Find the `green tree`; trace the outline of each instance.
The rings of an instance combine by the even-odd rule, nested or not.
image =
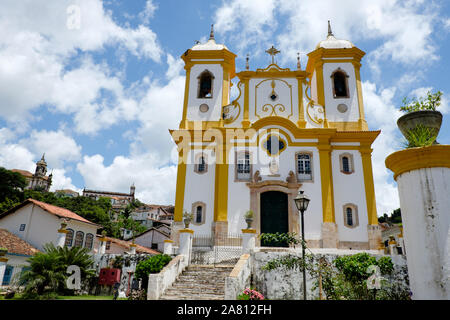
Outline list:
[[[13,172],[2,167],[0,167],[0,212],[6,211],[18,203],[22,202],[22,193],[26,185],[26,179],[20,174],[16,172]]]

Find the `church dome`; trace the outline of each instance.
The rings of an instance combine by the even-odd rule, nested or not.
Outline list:
[[[217,44],[214,39],[211,39],[206,42],[207,43],[201,44],[199,43],[193,46],[193,47],[190,49],[195,51],[198,50],[221,50],[225,49],[228,50],[228,49],[225,45],[221,44]]]
[[[215,41],[214,34],[213,25],[211,25],[210,37],[208,41],[206,43],[202,44],[199,42],[192,47],[191,50],[197,51],[208,50],[221,50],[225,49],[228,50],[228,48],[223,44],[217,44]]]
[[[348,40],[336,39],[333,34],[331,30],[330,20],[329,22],[328,20],[328,34],[327,39],[322,41],[317,45],[315,49],[323,48],[328,49],[338,49],[351,48],[355,46],[349,41]]]

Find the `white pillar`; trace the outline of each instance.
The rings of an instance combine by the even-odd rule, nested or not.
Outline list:
[[[180,241],[179,250],[179,254],[187,256],[188,264],[190,264],[190,260],[192,247],[192,243],[194,231],[190,229],[181,229],[179,232]]]
[[[450,145],[434,145],[429,147],[407,149],[393,153],[386,160],[386,166],[394,172],[394,178],[397,182],[402,216],[402,220],[410,286],[412,293],[412,299],[450,300],[450,277],[446,251],[450,234]]]
[[[100,240],[100,244],[98,254],[101,255],[105,254],[106,250],[106,244],[107,238],[104,236],[103,236],[98,240]]]
[[[2,256],[0,256],[0,286],[2,285],[4,274],[5,272],[8,259],[6,257]]]
[[[256,229],[242,229],[242,254],[246,254],[250,252],[251,250],[255,248]]]
[[[130,250],[131,250],[130,254],[136,254],[136,244],[132,243],[131,245],[130,243]]]
[[[164,254],[171,255],[172,255],[173,249],[173,241],[168,239],[164,240]]]

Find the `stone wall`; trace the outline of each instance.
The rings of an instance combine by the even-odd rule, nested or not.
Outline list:
[[[252,274],[242,278],[245,283],[246,287],[251,286],[263,294],[267,299],[274,300],[299,300],[303,299],[303,276],[301,270],[288,270],[283,268],[279,268],[269,271],[262,270],[262,267],[266,265],[270,260],[277,259],[289,255],[301,257],[301,248],[278,248],[260,249],[250,252],[249,262],[242,266],[243,269],[248,268]],[[390,256],[394,264],[394,271],[392,276],[387,279],[390,284],[397,283],[404,287],[408,287],[408,281],[406,261],[405,256],[395,255],[397,256]],[[356,250],[322,249],[309,249],[308,252],[326,257],[329,262],[337,257],[343,255],[352,255],[361,252],[366,252],[378,258],[385,256],[376,250],[366,250],[362,251]],[[231,284],[226,287],[225,298],[232,299],[236,299],[236,288],[241,289],[244,283],[236,283],[235,279],[226,279]],[[310,300],[318,299],[319,295],[318,289],[312,291],[315,281],[307,271],[307,299]],[[240,272],[247,275],[246,269]]]

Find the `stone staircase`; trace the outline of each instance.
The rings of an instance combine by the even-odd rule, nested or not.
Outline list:
[[[160,298],[160,300],[224,300],[225,279],[231,272],[234,267],[230,266],[193,265],[189,265],[179,276],[172,286],[165,290],[165,293]]]

